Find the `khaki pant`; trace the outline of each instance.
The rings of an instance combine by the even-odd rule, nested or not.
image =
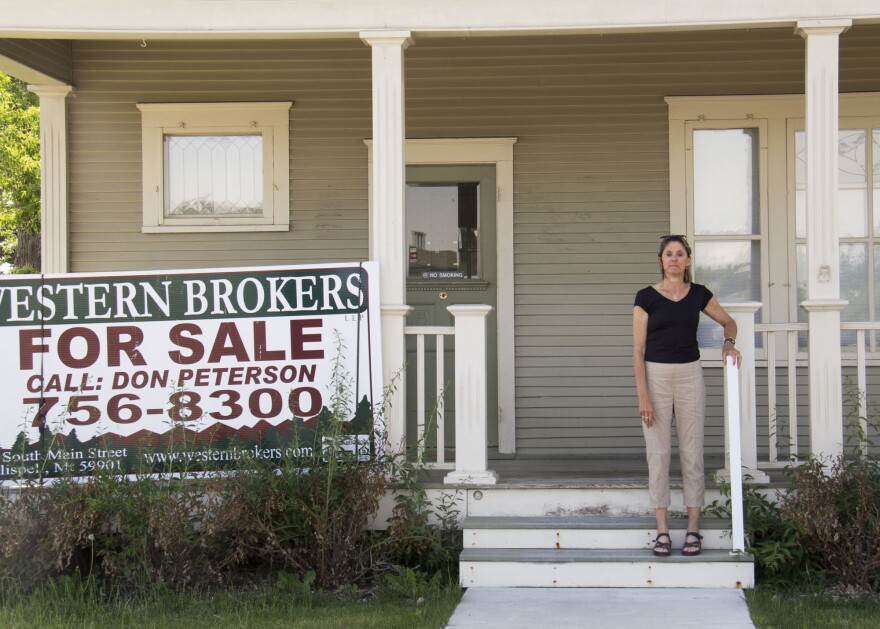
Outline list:
[[[702,507],[704,503],[704,492],[705,482],[703,452],[704,444],[705,388],[700,360],[690,363],[680,364],[646,363],[647,383],[654,411],[654,424],[650,429],[642,423],[646,444],[646,450],[649,473],[649,495],[652,508],[666,508],[670,506],[670,494],[669,473],[671,454],[671,437],[673,417],[675,421],[682,472],[684,503],[686,507]]]

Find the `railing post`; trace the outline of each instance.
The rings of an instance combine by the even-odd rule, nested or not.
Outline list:
[[[757,467],[757,428],[756,424],[757,408],[756,400],[755,345],[755,313],[761,306],[760,302],[724,303],[723,308],[736,320],[738,330],[737,339],[737,348],[742,356],[742,367],[738,370],[739,380],[738,392],[740,417],[739,436],[742,449],[741,464],[753,482],[763,483],[769,481],[769,477]],[[728,443],[732,442],[731,433],[733,429],[727,406],[725,406],[725,431]],[[731,471],[727,468],[719,473],[726,478]],[[734,391],[726,390],[727,397],[738,394]]]
[[[724,364],[725,388],[728,393],[725,402],[725,413],[729,420],[728,443],[730,479],[730,485],[732,540],[732,554],[745,552],[745,543],[742,482],[742,473],[740,464],[742,453],[739,427],[741,415],[740,397],[738,393],[740,381],[740,373],[733,365],[731,358]]]
[[[406,374],[403,368],[406,360],[406,342],[404,332],[407,315],[412,311],[411,307],[404,305],[395,306],[382,304],[381,309],[381,326],[383,343],[382,352],[383,381],[388,388],[397,379],[395,386],[389,388],[386,392],[384,421],[388,445],[395,452],[405,452],[407,440],[406,425]]]
[[[488,470],[487,403],[487,316],[493,307],[486,305],[451,305],[447,309],[455,319],[455,432],[456,454],[455,470],[447,475],[443,481],[447,484],[495,484],[497,480],[496,472]]]

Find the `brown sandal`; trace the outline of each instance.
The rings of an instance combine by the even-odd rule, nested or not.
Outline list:
[[[671,539],[668,533],[658,533],[657,538],[654,540],[655,544],[653,548],[653,555],[661,557],[668,557],[671,553]],[[666,541],[660,541],[660,539],[665,537]]]
[[[689,531],[685,535],[685,542],[682,547],[682,554],[685,556],[695,556],[701,554],[701,541],[704,537],[698,533]],[[697,541],[687,541],[689,537],[694,537]]]

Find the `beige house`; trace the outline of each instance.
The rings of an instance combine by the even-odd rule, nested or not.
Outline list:
[[[869,0],[702,3],[641,0],[532,3],[521,0],[440,3],[419,1],[288,3],[267,0],[1,1],[0,69],[29,83],[42,100],[44,272],[84,272],[379,260],[386,378],[408,360],[407,385],[399,389],[389,425],[393,442],[415,441],[444,371],[456,384],[446,397],[442,428],[426,443],[450,487],[459,487],[467,517],[525,518],[578,512],[585,503],[604,513],[644,513],[644,487],[610,482],[640,465],[643,446],[631,369],[631,311],[634,292],[657,278],[657,244],[664,233],[686,234],[695,249],[695,273],[736,315],[747,366],[740,375],[743,464],[756,479],[796,455],[837,455],[865,412],[855,391],[874,394],[880,312],[880,6]],[[709,326],[700,333],[709,385],[708,455],[721,459],[727,449],[719,338]],[[498,584],[515,571],[475,540],[463,584]],[[528,573],[564,585],[590,584],[590,577],[535,558]],[[646,546],[642,530],[611,548]],[[719,578],[723,585],[751,583],[741,572]],[[645,585],[642,573],[620,581]],[[550,529],[578,528],[554,521]]]

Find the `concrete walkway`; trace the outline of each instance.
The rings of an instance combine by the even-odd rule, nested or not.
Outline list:
[[[743,592],[739,590],[713,589],[576,588],[468,588],[447,626],[451,629],[470,628],[493,629],[539,628],[638,629],[705,629],[754,629]]]

